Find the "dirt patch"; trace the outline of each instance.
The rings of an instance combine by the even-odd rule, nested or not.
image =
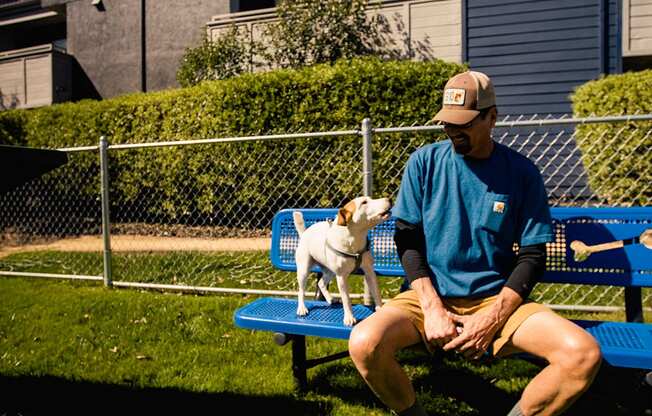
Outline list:
[[[204,252],[221,251],[238,251],[269,250],[271,239],[262,237],[254,238],[192,238],[125,235],[111,236],[111,250],[118,252],[154,252],[177,251],[200,251]],[[29,244],[24,244],[17,246],[5,246],[0,248],[0,258],[16,253],[35,251],[97,252],[103,250],[103,241],[101,236],[80,236],[82,237],[67,238],[45,243]]]

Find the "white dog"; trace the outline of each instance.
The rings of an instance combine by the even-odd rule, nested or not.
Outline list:
[[[295,256],[297,268],[298,290],[298,302],[297,315],[304,316],[308,314],[304,299],[306,283],[311,269],[316,262],[321,266],[323,277],[318,282],[318,287],[329,304],[333,304],[333,298],[326,287],[332,278],[336,277],[339,293],[342,300],[344,312],[344,325],[351,326],[356,323],[349,294],[348,276],[360,266],[364,272],[365,279],[377,309],[383,305],[371,254],[368,245],[367,233],[374,226],[390,218],[391,203],[388,198],[374,199],[367,197],[356,197],[339,210],[335,221],[323,221],[313,224],[306,230],[302,214],[298,211],[293,212],[294,223],[300,237]]]

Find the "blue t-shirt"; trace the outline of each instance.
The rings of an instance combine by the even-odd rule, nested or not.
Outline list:
[[[500,291],[514,267],[514,243],[523,246],[554,241],[547,196],[541,176],[537,168],[528,158],[497,142],[489,159],[478,160],[464,157],[455,152],[449,140],[421,147],[411,155],[405,169],[393,213],[395,217],[422,227],[425,235],[428,264],[434,276],[433,283],[441,297],[479,297],[492,295]]]

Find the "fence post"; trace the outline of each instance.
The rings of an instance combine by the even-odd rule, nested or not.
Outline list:
[[[363,194],[369,197],[373,197],[373,186],[372,153],[372,125],[370,117],[362,120],[362,127],[361,132],[363,140]],[[370,291],[365,278],[364,278],[364,286],[363,303],[366,305],[371,305],[372,303]]]
[[[109,199],[108,157],[108,140],[103,136],[101,136],[99,145],[101,177],[101,196],[102,218],[103,252],[103,271],[104,285],[110,288],[113,286],[112,277],[110,235]]]
[[[372,198],[373,194],[372,158],[372,126],[370,118],[365,118],[362,122],[362,128],[361,132],[363,139],[363,194]]]

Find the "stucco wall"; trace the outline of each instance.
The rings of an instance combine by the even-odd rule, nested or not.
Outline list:
[[[79,0],[66,3],[68,52],[73,54],[101,97],[106,98],[142,90],[151,91],[177,87],[176,74],[179,62],[186,48],[197,45],[204,27],[212,15],[229,12],[229,0],[186,0],[182,2],[174,0],[102,0],[103,7],[99,9],[92,5],[90,1]],[[145,65],[146,77],[143,83],[142,70],[143,66],[141,53],[143,44],[141,36],[142,12],[142,1],[145,5]]]
[[[103,0],[104,10],[99,10],[92,5],[90,1],[75,1],[67,4],[67,43],[68,53],[74,55],[83,70],[91,81],[101,97],[106,98],[140,90],[140,8],[139,1],[131,0]]]
[[[197,46],[201,38],[206,32],[206,24],[215,13],[229,13],[229,0],[149,0],[146,5],[147,17],[147,82],[148,90],[157,90],[178,86],[176,79],[176,72],[186,47]]]

